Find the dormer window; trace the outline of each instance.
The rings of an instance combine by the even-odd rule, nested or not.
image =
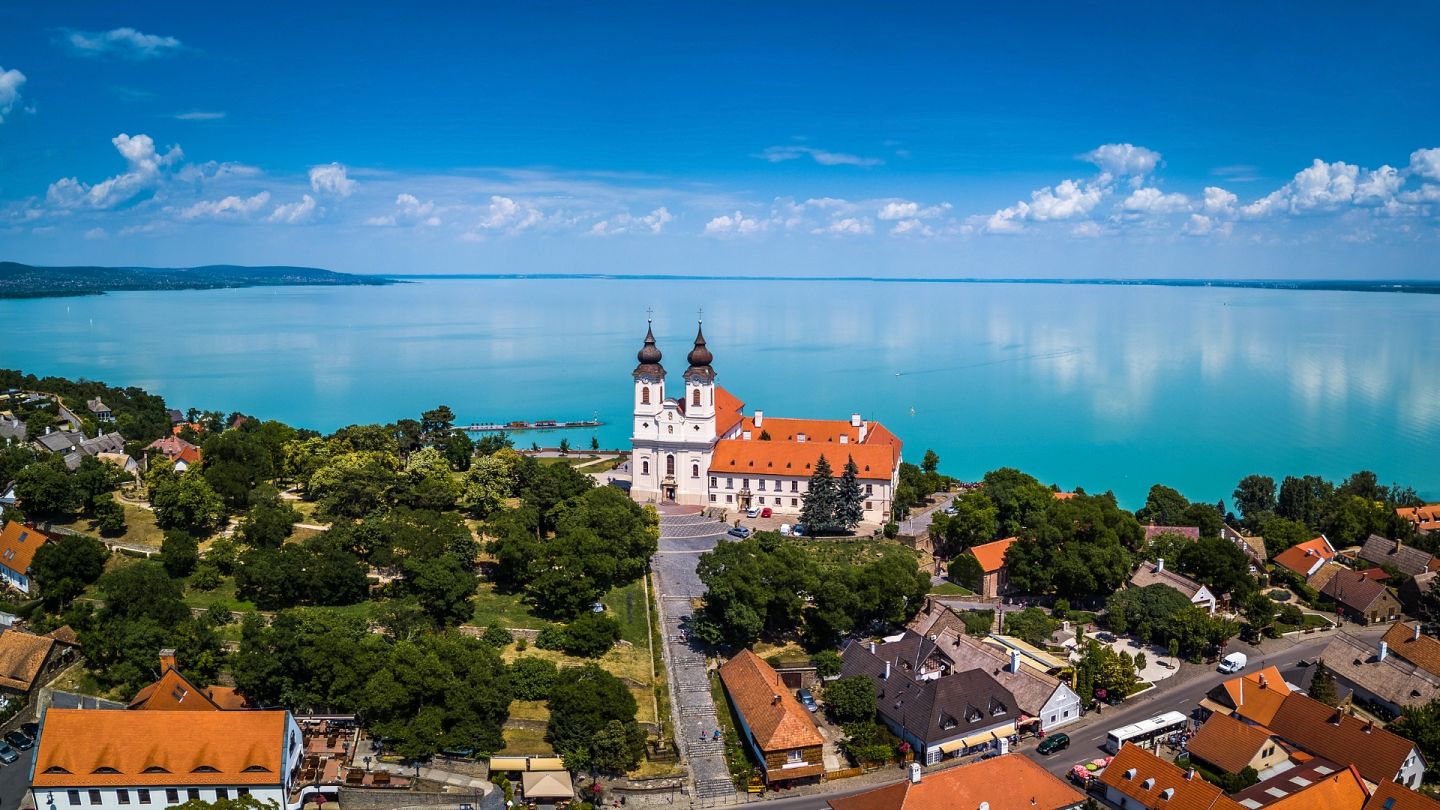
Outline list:
[[[1172,798],[1175,792],[1174,788],[1167,788],[1158,795],[1161,800],[1168,800]]]
[[[142,773],[150,774],[157,773],[171,773],[167,769],[160,766],[149,766],[142,771]]]
[[[215,767],[207,765],[201,765],[193,769],[191,773],[218,773],[219,771]]]
[[[92,773],[97,774],[119,774],[118,770],[112,767],[106,766],[102,766],[95,769]]]
[[[60,766],[50,766],[43,772],[47,774],[70,774],[71,772]]]
[[[1153,788],[1156,780],[1152,777],[1145,779],[1142,783],[1142,788],[1147,791]]]
[[[270,769],[262,765],[250,765],[243,769],[243,772],[270,772]]]

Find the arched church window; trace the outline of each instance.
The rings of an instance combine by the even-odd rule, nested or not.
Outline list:
[[[641,465],[641,469],[642,475],[649,475],[650,470],[650,466],[648,460],[642,460]]]
[[[692,477],[698,478],[700,474],[699,472],[699,468],[698,464],[692,464]]]
[[[674,455],[667,455],[666,460],[666,474],[673,476],[675,473],[675,459]]]
[[[693,392],[692,402],[694,406],[701,406],[701,390],[697,387]]]
[[[647,405],[651,403],[650,394],[650,389],[648,386],[644,386],[642,389],[641,403]]]

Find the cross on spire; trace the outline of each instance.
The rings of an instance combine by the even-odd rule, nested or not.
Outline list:
[[[647,323],[653,322],[653,308],[647,306],[646,312],[647,314]]]
[[[703,322],[703,307],[698,309],[697,316],[697,322]]]

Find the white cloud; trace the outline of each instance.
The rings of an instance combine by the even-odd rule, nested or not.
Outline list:
[[[675,219],[668,209],[662,206],[643,216],[635,216],[625,212],[608,219],[595,223],[588,233],[594,235],[615,235],[631,232],[641,232],[655,234],[661,233],[665,225]]]
[[[922,221],[918,219],[903,219],[896,222],[890,233],[897,236],[904,235],[929,236],[933,235],[934,231]]]
[[[950,210],[952,206],[948,203],[931,206],[925,206],[918,202],[906,200],[890,200],[885,202],[876,215],[878,219],[886,221],[914,219],[931,219],[942,216]]]
[[[17,69],[6,70],[0,67],[0,123],[3,123],[5,119],[19,103],[21,99],[20,88],[27,80],[25,75]]]
[[[218,162],[213,160],[202,163],[190,163],[183,166],[175,175],[178,180],[185,183],[200,184],[211,181],[220,181],[235,178],[245,178],[259,176],[264,172],[258,167],[232,162]]]
[[[1209,214],[1232,214],[1238,200],[1237,195],[1222,188],[1210,186],[1204,188],[1203,208]]]
[[[1104,172],[1117,176],[1141,176],[1151,174],[1160,162],[1161,154],[1147,148],[1125,143],[1121,144],[1105,144],[1079,157],[1096,165]]]
[[[51,184],[47,192],[47,202],[62,209],[85,207],[100,209],[111,208],[126,202],[158,185],[164,172],[178,165],[183,158],[183,152],[179,146],[172,146],[163,154],[158,152],[151,137],[143,134],[132,136],[123,133],[111,140],[127,163],[127,171],[93,185],[83,183],[74,177],[64,178]]]
[[[146,34],[130,27],[122,27],[105,32],[69,31],[64,39],[71,52],[78,55],[94,57],[114,55],[132,59],[147,59],[161,57],[178,52],[184,46],[176,37]]]
[[[824,226],[813,229],[811,233],[838,235],[868,235],[874,232],[873,224],[869,218],[843,217],[834,220]]]
[[[220,120],[226,118],[227,113],[223,111],[190,111],[173,115],[172,118],[183,121],[209,121]]]
[[[107,238],[108,234],[104,228],[96,227],[87,230],[84,234],[84,239],[91,241],[102,240]]]
[[[266,206],[270,199],[270,193],[263,191],[246,198],[233,195],[211,201],[202,200],[177,211],[176,215],[179,219],[188,221],[200,219],[244,219],[256,214]]]
[[[315,198],[308,194],[304,194],[299,202],[278,205],[267,218],[269,222],[281,224],[299,224],[309,221],[316,213],[318,207]]]
[[[342,198],[350,196],[355,190],[359,183],[347,177],[347,167],[337,162],[325,165],[312,167],[309,171],[309,180],[311,189],[317,193],[330,195]]]
[[[1364,173],[1356,184],[1354,194],[1354,202],[1358,205],[1384,205],[1394,200],[1406,180],[1398,170],[1388,165],[1382,165],[1381,167]]]
[[[1408,169],[1409,173],[1433,180],[1440,180],[1440,148],[1427,148],[1412,152]]]
[[[715,217],[708,222],[703,232],[706,235],[749,235],[761,232],[768,227],[768,222],[745,216],[738,210],[732,215],[723,215]]]
[[[1187,210],[1190,204],[1189,200],[1184,194],[1176,193],[1166,194],[1156,187],[1142,187],[1134,190],[1122,203],[1122,207],[1128,211],[1147,214],[1164,214]]]
[[[396,196],[394,213],[387,215],[371,217],[366,220],[366,224],[378,226],[395,226],[400,224],[433,227],[443,224],[441,218],[435,214],[436,206],[433,201],[421,201],[410,193],[402,193]]]
[[[818,164],[827,166],[844,165],[863,167],[873,167],[884,163],[883,159],[866,157],[803,146],[793,145],[789,146],[771,146],[756,156],[773,163],[788,161],[808,157]]]
[[[1097,238],[1104,234],[1104,229],[1097,223],[1093,221],[1086,221],[1077,224],[1071,230],[1071,235],[1084,238]]]
[[[544,218],[542,212],[531,204],[517,201],[511,198],[499,195],[493,195],[487,208],[477,224],[477,229],[499,231],[514,234],[540,225]]]
[[[1332,211],[1353,201],[1359,170],[1357,166],[1340,162],[1330,163],[1316,158],[1309,167],[1300,171],[1287,184],[1241,209],[1246,216],[1259,217],[1282,213],[1301,214],[1316,211]]]
[[[1227,236],[1232,232],[1233,222],[1229,221],[1220,222],[1211,216],[1200,214],[1192,214],[1182,229],[1182,233],[1192,236],[1199,236],[1218,235]]]

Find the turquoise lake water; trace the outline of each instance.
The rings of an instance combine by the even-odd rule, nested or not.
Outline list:
[[[720,384],[767,414],[843,418],[855,410],[882,421],[904,439],[907,460],[935,448],[946,472],[969,479],[999,465],[1017,466],[1064,488],[1113,489],[1127,506],[1138,506],[1152,482],[1170,483],[1195,500],[1227,499],[1238,478],[1250,473],[1343,475],[1364,467],[1440,498],[1440,352],[1435,352],[1440,296],[1169,287],[776,281],[444,280],[384,287],[255,289],[113,294],[95,297],[0,301],[0,365],[34,373],[93,378],[159,392],[175,407],[238,410],[322,430],[412,416],[438,403],[450,404],[462,421],[601,418],[605,427],[566,433],[517,434],[517,442],[587,446],[593,434],[607,448],[627,443],[632,369],[651,306],[665,364],[678,384],[701,306]]]

